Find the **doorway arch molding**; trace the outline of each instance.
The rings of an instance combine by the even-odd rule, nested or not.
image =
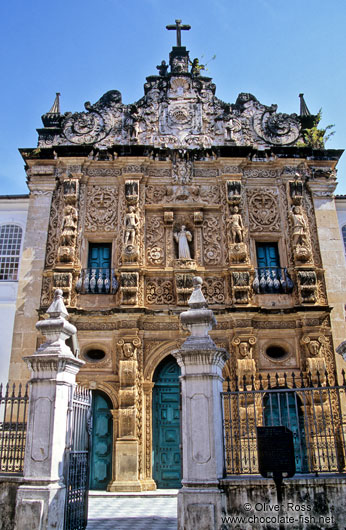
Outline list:
[[[172,341],[165,341],[154,347],[150,352],[148,360],[145,364],[143,376],[145,381],[149,381],[152,382],[155,370],[159,364],[162,360],[180,347],[180,342],[176,340]]]

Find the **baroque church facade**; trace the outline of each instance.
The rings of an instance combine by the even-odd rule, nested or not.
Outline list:
[[[95,393],[91,488],[134,491],[180,485],[179,400],[179,369],[171,355],[187,336],[178,319],[192,291],[192,278],[202,276],[204,296],[216,316],[217,326],[211,334],[215,343],[231,352],[223,375],[257,383],[260,374],[278,374],[280,384],[291,384],[291,374],[310,373],[336,383],[341,357],[337,359],[334,351],[346,336],[342,289],[346,282],[343,252],[333,198],[336,181],[336,166],[342,151],[312,148],[304,143],[304,133],[313,123],[302,98],[301,115],[278,113],[276,105],[264,106],[251,94],[241,93],[232,105],[215,97],[216,86],[181,44],[180,24],[177,20],[177,45],[172,48],[167,65],[163,60],[157,74],[147,77],[142,98],[134,104],[125,105],[118,90],[109,91],[93,104],[86,102],[84,112],[61,114],[58,95],[51,110],[42,116],[37,148],[20,149],[26,165],[30,199],[19,286],[10,371],[11,381],[25,381],[30,376],[22,358],[33,353],[42,340],[34,329],[38,314],[43,318],[57,288],[62,290],[71,321],[78,329],[78,343],[70,345],[85,363],[77,379]]]

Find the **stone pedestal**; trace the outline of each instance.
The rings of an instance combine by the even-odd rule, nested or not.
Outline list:
[[[218,488],[220,480],[223,476],[224,461],[221,393],[222,389],[222,369],[228,357],[226,350],[217,348],[207,332],[216,324],[212,311],[208,310],[201,289],[201,278],[194,278],[194,290],[189,300],[190,310],[181,314],[182,324],[190,330],[191,334],[179,350],[172,352],[181,368],[183,471],[182,488],[178,495],[178,530],[185,530],[211,530],[220,528],[222,522],[218,520],[221,512],[222,493]]]
[[[68,420],[68,411],[75,383],[76,375],[84,362],[74,357],[69,347],[65,344],[65,340],[76,333],[76,328],[65,320],[67,313],[62,300],[62,292],[57,289],[54,301],[48,311],[50,318],[37,323],[36,327],[46,336],[47,340],[33,355],[24,359],[31,370],[31,386],[24,468],[24,476],[25,484],[19,487],[17,495],[16,514],[16,529],[62,529],[64,521],[65,487],[63,477],[64,458]]]

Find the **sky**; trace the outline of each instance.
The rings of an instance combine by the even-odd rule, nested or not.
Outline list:
[[[107,90],[119,89],[126,104],[141,99],[146,76],[158,74],[155,66],[166,60],[175,41],[175,32],[165,30],[165,26],[181,18],[183,23],[191,25],[191,30],[182,32],[182,43],[190,52],[190,58],[198,57],[203,65],[207,63],[207,75],[213,78],[217,88],[216,96],[232,104],[240,92],[251,92],[264,105],[278,104],[278,112],[299,113],[299,93],[303,92],[310,112],[315,114],[322,108],[322,128],[333,123],[335,132],[325,147],[332,149],[346,149],[346,0],[160,0],[10,0],[0,2],[0,194],[27,194],[24,165],[17,148],[35,147],[37,143],[36,129],[42,126],[40,117],[51,108],[56,92],[61,92],[61,112],[76,112],[84,110],[84,101],[96,102]],[[346,194],[346,152],[338,164],[338,194]]]

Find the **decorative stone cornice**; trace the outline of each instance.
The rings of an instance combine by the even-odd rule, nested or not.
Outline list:
[[[327,180],[320,180],[308,181],[307,185],[312,194],[313,198],[332,198],[337,185],[336,179],[325,181]]]

